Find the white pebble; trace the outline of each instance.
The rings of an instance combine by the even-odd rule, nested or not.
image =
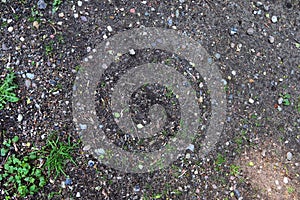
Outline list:
[[[288,179],[287,177],[284,177],[283,181],[286,185],[287,184],[289,180]]]
[[[274,43],[275,39],[273,36],[269,36],[269,41],[271,44]]]
[[[138,124],[137,127],[139,129],[140,129],[144,127],[142,124]]]
[[[87,47],[87,52],[90,52],[91,51],[91,47]]]
[[[81,197],[81,196],[80,192],[77,192],[76,195],[77,198]]]
[[[38,29],[39,27],[39,23],[36,21],[34,21],[33,24],[34,27]]]
[[[278,20],[277,16],[272,16],[271,21],[274,23],[276,23]]]
[[[236,71],[234,70],[231,72],[234,77],[236,75]]]
[[[253,104],[254,102],[255,101],[251,98],[249,98],[249,103]]]
[[[78,1],[77,4],[80,8],[82,5],[82,1]]]
[[[66,188],[65,182],[63,180],[61,183],[61,187],[64,188]]]
[[[10,32],[14,31],[13,30],[13,27],[9,27],[8,30]]]
[[[107,26],[107,30],[110,32],[112,32],[112,30],[113,30],[111,26]]]
[[[78,13],[74,13],[74,18],[78,18],[79,16],[79,14]]]
[[[65,17],[64,16],[64,13],[60,13],[57,15],[61,18]]]
[[[20,37],[20,41],[24,42],[25,41],[24,37]]]
[[[17,120],[19,121],[17,122],[21,122],[23,119],[23,115],[22,114],[18,114]]]
[[[130,49],[129,52],[130,55],[135,55],[136,53],[134,49]]]
[[[194,150],[194,145],[192,144],[188,144],[190,145],[186,148],[193,152]]]
[[[281,96],[278,100],[278,103],[279,105],[283,103],[283,98]]]
[[[185,157],[186,159],[190,159],[191,156],[190,153],[187,153]]]

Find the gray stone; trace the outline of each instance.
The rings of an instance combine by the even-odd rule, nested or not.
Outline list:
[[[247,31],[247,32],[248,35],[252,35],[254,33],[254,29],[253,28],[249,28]]]
[[[287,155],[287,160],[290,160],[288,161],[292,160],[292,156],[293,156],[291,152],[288,152]]]

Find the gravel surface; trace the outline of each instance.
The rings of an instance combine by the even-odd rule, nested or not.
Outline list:
[[[92,155],[84,144],[74,153],[78,165],[68,164],[65,170],[69,177],[60,176],[56,181],[52,180],[37,194],[26,197],[26,199],[47,199],[51,193],[53,199],[260,199],[300,199],[300,55],[300,2],[296,0],[268,1],[208,0],[191,1],[187,0],[161,1],[155,0],[133,1],[114,0],[92,1],[64,1],[58,6],[53,5],[53,1],[1,0],[0,5],[0,79],[4,78],[11,68],[17,75],[16,81],[19,87],[15,92],[20,99],[18,103],[8,103],[0,113],[0,132],[5,131],[7,137],[19,136],[21,141],[17,148],[20,154],[45,145],[45,138],[54,130],[62,137],[71,136],[73,142],[80,141],[80,134],[76,131],[72,115],[72,100],[73,84],[81,64],[100,42],[120,32],[141,27],[158,27],[172,29],[197,41],[205,48],[221,72],[227,99],[227,110],[225,128],[217,145],[204,159],[195,154],[202,137],[197,138],[176,161],[166,168],[152,172],[138,174],[124,173],[104,165]],[[169,89],[158,85],[142,86],[135,94],[130,106],[135,121],[143,126],[149,122],[149,109],[153,104],[162,104],[167,112],[167,120],[175,126],[166,127],[166,131],[144,141],[142,145],[133,139],[124,140],[125,135],[112,130],[116,123],[105,115],[111,112],[107,104],[98,105],[97,113],[100,121],[105,120],[104,127],[111,130],[110,135],[115,144],[121,146],[129,151],[151,151],[164,145],[180,125],[180,116],[176,115],[180,110],[175,94],[170,93]],[[106,72],[116,75],[103,79],[109,83],[119,77],[117,74],[133,66],[148,62],[160,62],[175,66],[179,71],[190,67],[188,62],[178,59],[170,52],[146,49],[142,51],[132,50],[120,57],[121,63]],[[204,82],[201,112],[203,125],[209,124],[210,113],[209,92]],[[109,85],[103,88],[99,80],[98,101],[109,96]],[[194,84],[187,81],[196,91],[200,90],[199,85],[203,80],[201,76]],[[4,200],[4,194],[0,188],[0,198]],[[120,113],[115,113],[113,117],[118,118]],[[6,161],[0,157],[0,164]]]

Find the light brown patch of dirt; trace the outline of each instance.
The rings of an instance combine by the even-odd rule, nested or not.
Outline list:
[[[265,141],[264,144],[260,144],[258,149],[254,147],[246,150],[241,155],[235,162],[241,167],[241,169],[254,188],[261,192],[261,194],[257,195],[257,199],[276,200],[300,200],[300,178],[299,151],[291,149],[287,149],[281,144],[280,146],[279,142],[274,142],[270,139],[269,141]],[[289,162],[286,155],[288,151],[292,152],[293,156]]]

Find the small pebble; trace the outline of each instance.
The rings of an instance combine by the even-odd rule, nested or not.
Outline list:
[[[33,78],[34,80],[34,74],[32,73],[26,73],[26,76],[27,78],[32,80]]]
[[[48,6],[47,5],[44,0],[39,0],[37,3],[39,9],[44,9]]]
[[[236,75],[236,71],[234,70],[231,72],[234,77]]]
[[[235,35],[237,32],[237,28],[234,27],[230,29],[230,35]]]
[[[80,129],[83,130],[87,129],[87,125],[85,124],[79,124]]]
[[[277,16],[272,16],[271,21],[274,23],[276,23],[278,20]]]
[[[292,156],[293,156],[291,152],[288,152],[287,155],[287,160],[290,160],[288,161],[292,160]]]
[[[26,78],[25,83],[26,88],[29,88],[31,85],[31,81],[27,79]]]
[[[136,185],[133,190],[135,191],[133,192],[139,192],[140,190],[140,186]]]
[[[188,145],[187,150],[189,150],[193,152],[194,150],[194,145],[193,144],[189,144],[189,147]]]
[[[254,102],[255,101],[251,98],[249,98],[249,103],[253,104]]]
[[[39,27],[39,23],[36,21],[33,22],[33,28],[34,26],[37,30]]]
[[[216,59],[220,59],[221,55],[218,53],[215,54]]]
[[[18,114],[17,120],[19,121],[17,122],[21,122],[23,119],[23,115],[22,114]]]
[[[254,10],[253,13],[255,15],[261,15],[261,12],[263,11],[259,10]]]
[[[256,1],[256,6],[259,7],[263,5],[263,3],[259,1],[257,3]]]
[[[82,5],[82,1],[78,1],[77,4],[80,8]]]
[[[8,49],[5,43],[2,43],[2,50],[7,51],[5,50],[9,50]]]
[[[83,151],[87,151],[90,150],[91,146],[89,145],[87,145],[83,147]]]
[[[13,31],[13,27],[11,25],[8,29],[8,32],[12,32]]]
[[[77,192],[76,195],[77,198],[80,198],[81,196],[80,192]]]
[[[281,96],[278,100],[278,103],[279,105],[283,103],[283,98]]]
[[[88,166],[91,167],[95,166],[94,165],[94,161],[90,160],[88,162]]]
[[[190,153],[187,153],[185,157],[186,159],[190,159],[191,156]]]
[[[264,158],[266,155],[266,150],[264,149],[261,154]]]
[[[289,180],[288,179],[287,177],[284,177],[283,181],[286,185],[287,184]]]
[[[71,185],[72,183],[72,179],[68,178],[66,178],[65,183],[67,185]]]
[[[74,18],[78,18],[79,16],[79,14],[78,13],[74,13]]]
[[[247,34],[250,35],[252,35],[254,33],[254,29],[252,28],[248,28],[247,30]]]
[[[140,129],[144,127],[142,124],[137,124],[137,128]]]
[[[225,79],[221,79],[221,82],[225,85],[227,85],[227,81]]]
[[[60,13],[57,15],[61,18],[65,17],[64,16],[64,13]]]
[[[134,49],[130,49],[129,52],[130,55],[135,55],[136,53]]]
[[[61,187],[64,188],[66,188],[66,185],[64,181],[61,182]]]
[[[135,13],[135,9],[133,8],[132,8],[129,10],[131,11],[129,12],[134,14]]]
[[[269,36],[269,41],[271,44],[274,43],[275,39],[273,36]]]
[[[236,189],[235,188],[234,193],[235,197],[238,199],[241,197],[240,192]]]
[[[104,155],[105,154],[105,150],[102,148],[98,148],[100,149],[96,149],[94,150],[96,154],[100,155]]]
[[[239,52],[241,51],[242,45],[243,44],[239,43],[236,48],[236,51]]]
[[[87,17],[85,16],[81,16],[80,19],[85,22],[87,21]]]
[[[107,30],[110,32],[114,31],[113,30],[111,26],[107,26]]]
[[[169,26],[172,26],[172,22],[173,23],[172,19],[168,19],[167,22]]]

